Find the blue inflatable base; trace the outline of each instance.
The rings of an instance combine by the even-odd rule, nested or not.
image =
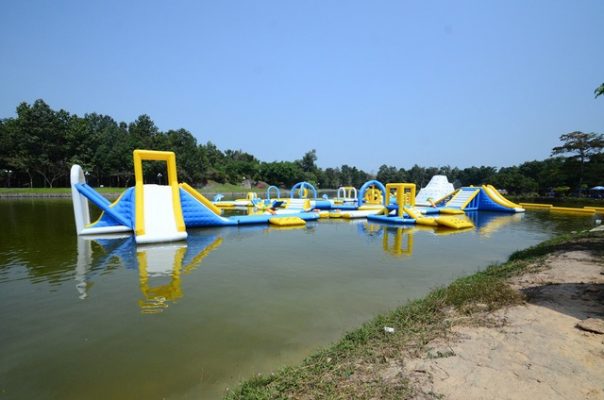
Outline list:
[[[235,221],[239,225],[263,224],[267,224],[271,218],[277,218],[298,217],[306,221],[316,220],[319,219],[319,214],[315,213],[298,213],[294,214],[270,215],[237,216],[233,216],[228,219]]]
[[[331,202],[327,200],[323,200],[315,199],[315,208],[317,209],[324,210],[328,210],[333,208]]]
[[[367,220],[384,223],[401,225],[414,224],[416,223],[415,219],[411,218],[403,218],[396,216],[374,215],[367,216]]]
[[[348,204],[344,204],[340,205],[335,205],[332,207],[331,208],[333,209],[350,211],[357,210],[358,208],[357,206]]]

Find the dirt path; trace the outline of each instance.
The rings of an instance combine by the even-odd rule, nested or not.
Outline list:
[[[453,329],[453,337],[447,343],[441,340],[431,343],[424,358],[404,360],[404,374],[426,398],[462,399],[604,399],[604,335],[580,329],[577,324],[588,318],[593,318],[597,324],[604,325],[604,271],[602,260],[580,250],[551,256],[545,262],[545,267],[539,272],[524,275],[511,281],[512,286],[524,293],[527,299],[525,304],[504,309],[472,319],[472,323],[459,323]]]

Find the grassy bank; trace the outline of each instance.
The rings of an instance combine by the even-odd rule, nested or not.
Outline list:
[[[517,203],[524,202],[528,203],[551,204],[555,206],[572,207],[580,207],[589,206],[604,207],[604,199],[589,198],[581,197],[561,197],[557,198],[545,197],[538,197],[516,196],[508,196],[509,199]]]
[[[461,317],[487,310],[494,310],[503,306],[521,303],[524,299],[505,282],[510,277],[537,269],[545,256],[560,251],[583,250],[603,252],[604,233],[586,232],[580,234],[560,236],[530,248],[512,254],[506,263],[491,266],[481,272],[457,280],[445,288],[436,289],[424,298],[407,304],[387,314],[379,316],[343,337],[338,343],[311,356],[297,366],[285,368],[271,375],[257,376],[245,381],[236,389],[228,392],[226,398],[230,400],[243,399],[286,399],[292,398],[312,399],[322,398],[334,399],[364,398],[396,399],[414,397],[414,388],[404,381],[396,385],[384,384],[384,377],[380,373],[394,360],[425,353],[427,344],[432,340],[449,335],[452,324]],[[394,327],[395,333],[386,333],[384,327]]]
[[[267,189],[250,188],[250,186],[238,185],[226,183],[223,184],[214,182],[211,182],[199,189],[205,193],[221,193],[225,194],[230,193],[246,193],[252,191],[258,193],[264,193]]]
[[[71,196],[71,188],[64,188],[0,188],[0,196],[16,196],[20,195],[39,196],[59,196],[63,195],[67,196]],[[250,190],[249,186],[245,187],[240,185],[212,183],[197,189],[205,193],[236,193],[245,195]],[[95,190],[103,194],[119,194],[127,188],[117,187],[94,187]],[[254,189],[252,191],[259,193],[265,193],[265,189],[252,188]]]
[[[32,197],[64,197],[66,198],[71,196],[71,188],[0,188],[0,197],[9,198]],[[246,193],[251,190],[242,186],[226,184],[216,184],[214,185],[209,185],[198,190],[205,194],[211,195],[217,193],[222,193],[226,195],[237,195],[240,197],[245,197]],[[93,187],[96,191],[109,197],[116,197],[126,189],[117,187]],[[262,194],[266,191],[259,189],[254,189],[258,194]]]
[[[0,196],[38,196],[42,197],[49,196],[71,196],[71,188],[0,188]],[[125,188],[105,187],[103,188],[94,188],[99,192],[105,194],[118,194],[122,192]]]
[[[254,188],[250,190],[249,186],[227,184],[211,183],[203,187],[195,187],[203,194],[210,197],[219,193],[226,195],[226,199],[237,198],[245,198],[247,193],[251,191],[257,193],[259,197],[265,198],[266,189]],[[71,197],[71,188],[0,188],[0,198],[41,197]],[[103,187],[105,188],[93,187],[96,191],[109,197],[116,197],[127,188],[118,187]],[[320,191],[319,195],[326,193],[331,196],[335,196],[335,190],[331,189]],[[281,189],[282,196],[289,196],[289,191],[285,189]],[[275,196],[274,190],[271,194]]]

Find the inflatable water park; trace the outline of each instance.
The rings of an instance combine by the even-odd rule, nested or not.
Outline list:
[[[178,182],[176,157],[174,152],[146,150],[134,150],[133,155],[135,185],[123,191],[113,203],[109,201],[88,184],[82,168],[77,164],[72,166],[70,174],[74,215],[77,235],[100,235],[133,232],[137,244],[143,244],[180,241],[187,239],[187,229],[210,227],[228,227],[258,224],[268,224],[278,227],[304,226],[306,222],[327,218],[357,219],[364,218],[372,222],[399,225],[424,225],[456,230],[468,229],[474,227],[472,220],[466,216],[466,212],[481,211],[520,213],[526,211],[523,207],[508,200],[495,187],[488,185],[463,187],[455,189],[445,176],[434,176],[427,185],[416,194],[416,185],[411,183],[389,183],[385,185],[376,180],[369,180],[359,189],[349,186],[339,188],[335,197],[330,199],[325,195],[319,199],[317,189],[310,182],[300,182],[291,187],[289,197],[282,197],[280,189],[275,186],[268,186],[265,199],[250,191],[244,200],[224,201],[222,195],[216,195],[212,202],[189,184]],[[144,184],[143,161],[158,161],[166,163],[167,185]],[[223,216],[225,210],[237,207],[250,208],[254,210],[246,215]],[[101,211],[98,219],[92,223],[89,208],[91,203]]]

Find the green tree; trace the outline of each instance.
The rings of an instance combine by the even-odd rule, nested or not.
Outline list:
[[[464,186],[473,185],[479,185],[491,182],[493,177],[497,172],[497,168],[488,166],[483,166],[477,167],[473,166],[473,167],[466,168],[460,171],[459,176],[460,183]]]
[[[264,180],[270,184],[281,186],[290,187],[299,181],[301,176],[304,174],[299,164],[295,162],[283,161],[278,162],[262,163],[260,167],[260,175]]]
[[[309,172],[314,173],[317,169],[316,163],[317,159],[316,151],[317,150],[313,149],[304,154],[304,155],[300,161],[299,162],[299,163],[301,167],[304,172]]]
[[[543,193],[550,192],[553,187],[559,186],[565,184],[570,181],[572,171],[567,170],[566,161],[563,157],[552,157],[544,160],[540,162],[541,166],[535,178],[534,178],[540,186],[540,192]]]
[[[0,119],[0,168],[3,168],[7,166],[6,160],[7,154],[10,148],[10,142],[7,129],[6,130],[6,125],[5,121]]]
[[[13,164],[28,174],[30,178],[30,184],[33,184],[32,171],[42,177],[44,184],[52,188],[56,180],[67,175],[68,167],[68,147],[66,141],[66,134],[70,121],[70,114],[63,110],[53,111],[43,100],[38,99],[31,106],[26,103],[21,103],[17,108],[16,131],[15,144],[16,148]]]
[[[196,138],[190,132],[185,129],[171,130],[165,133],[166,139],[166,146],[167,150],[174,151],[176,156],[179,180],[185,181],[191,184],[201,183],[203,180],[203,160],[201,152],[199,151]]]
[[[600,97],[598,96],[604,95],[604,83],[602,83],[599,87],[594,90],[595,98]]]
[[[210,142],[198,145],[194,136],[184,129],[161,132],[148,115],[141,115],[133,123],[117,122],[110,117],[93,113],[79,117],[62,110],[54,111],[41,99],[30,105],[24,102],[17,107],[17,117],[0,119],[0,171],[11,171],[13,182],[23,183],[27,179],[30,186],[39,185],[53,186],[65,183],[70,164],[77,163],[90,173],[92,183],[121,186],[130,184],[133,175],[132,150],[139,148],[174,151],[177,155],[179,179],[192,183],[204,183],[210,179],[223,183],[227,181],[238,183],[244,175],[253,180],[260,179],[273,184],[291,185],[302,180],[320,184],[322,188],[336,188],[342,185],[359,186],[372,177],[364,171],[349,165],[323,170],[316,165],[317,157],[315,148],[307,152],[300,160],[262,163],[252,155],[241,150],[227,150],[223,152]],[[457,185],[477,185],[489,182],[517,193],[537,190],[541,193],[550,192],[553,188],[601,185],[604,172],[603,138],[601,134],[574,132],[560,137],[564,144],[551,150],[553,157],[540,161],[532,161],[499,170],[489,166],[471,167],[462,170],[445,166],[438,168],[415,165],[409,170],[386,165],[380,166],[376,178],[384,182],[413,182],[422,187],[434,174],[444,174]],[[155,183],[158,170],[164,172],[165,165],[151,162],[144,165],[146,176]],[[604,84],[596,90],[596,98],[604,93]],[[6,183],[6,172],[0,178]]]
[[[221,183],[226,182],[225,165],[225,155],[212,142],[208,141],[205,145],[200,145],[199,148],[201,158],[204,163],[204,180],[212,180]]]
[[[537,191],[542,194],[551,192],[553,187],[559,186],[567,183],[569,176],[572,176],[573,168],[569,169],[570,166],[566,163],[566,159],[562,157],[555,157],[540,161],[535,160],[526,162],[518,166],[518,172],[522,175],[533,180],[538,186]],[[498,175],[506,171],[505,167],[499,171]]]
[[[319,180],[321,188],[327,189],[328,188],[338,188],[340,185],[339,177],[340,173],[339,168],[326,168],[321,175]]]
[[[379,167],[376,177],[377,180],[383,183],[387,183],[398,182],[399,171],[393,166],[388,166],[384,164]]]
[[[148,115],[144,114],[138,117],[136,121],[132,122],[128,127],[128,131],[137,147],[143,149],[150,149],[154,147],[155,143],[155,137],[159,134],[159,130],[152,120]]]
[[[318,177],[320,174],[320,169],[316,166],[316,162],[317,158],[315,149],[312,149],[304,154],[301,160],[296,160],[296,162],[300,167],[302,169],[303,173],[300,179],[311,183],[316,185],[318,181]]]
[[[351,167],[346,164],[345,164],[340,167],[340,184],[344,186],[351,186],[353,177],[352,175],[352,171]]]
[[[579,177],[577,187],[580,193],[583,183],[583,179],[585,167],[585,164],[592,156],[600,153],[604,147],[604,135],[593,133],[585,133],[578,131],[560,135],[560,140],[563,144],[552,149],[552,155],[574,154],[568,158],[576,159],[579,163]]]
[[[3,121],[2,138],[0,145],[0,159],[5,167],[15,170],[18,173],[26,174],[28,178],[29,186],[33,187],[35,159],[35,155],[29,149],[28,143],[33,140],[28,134],[22,135],[16,119],[11,118]]]
[[[447,176],[449,182],[453,182],[457,179],[458,179],[460,171],[457,167],[452,168],[451,166],[447,165],[445,166],[441,166],[438,170],[438,174]]]
[[[65,138],[66,140],[68,160],[70,164],[79,164],[86,170],[91,169],[92,160],[96,146],[97,145],[95,132],[91,131],[90,127],[86,118],[81,118],[76,115],[72,115],[70,119]]]
[[[224,153],[224,169],[228,181],[232,183],[240,183],[243,178],[253,181],[257,180],[259,177],[259,161],[252,155],[241,150],[226,150]]]
[[[93,113],[85,115],[85,119],[89,127],[90,139],[94,144],[94,153],[92,159],[92,173],[96,179],[96,185],[104,184],[112,186],[127,186],[133,177],[133,172],[132,149],[138,148],[128,132],[128,128],[126,123],[119,124],[110,117]]]
[[[497,174],[491,177],[491,183],[497,187],[497,188],[504,189],[514,194],[527,193],[533,193],[538,190],[539,186],[533,178],[528,177],[521,172],[520,168],[515,166],[516,167],[501,168]]]
[[[407,171],[407,180],[411,183],[415,183],[418,187],[423,187],[428,181],[431,177],[427,177],[426,169],[416,164],[412,168]]]
[[[585,175],[586,181],[589,187],[596,186],[600,186],[604,184],[604,153],[600,153],[592,156],[589,161],[586,165]]]

